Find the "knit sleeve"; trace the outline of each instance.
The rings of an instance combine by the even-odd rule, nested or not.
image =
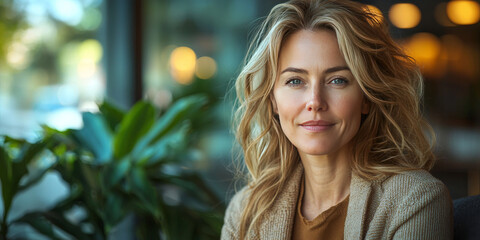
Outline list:
[[[224,224],[222,228],[221,235],[221,240],[234,240],[239,239],[239,225],[240,219],[242,212],[245,197],[247,190],[246,192],[246,187],[241,190],[242,191],[237,192],[231,200],[226,210],[224,221]]]
[[[453,238],[453,217],[452,202],[448,191],[444,185],[439,182],[430,182],[416,186],[412,186],[408,194],[399,205],[395,212],[395,216],[393,220],[393,226],[397,229],[393,229],[393,239],[433,239],[437,240]]]

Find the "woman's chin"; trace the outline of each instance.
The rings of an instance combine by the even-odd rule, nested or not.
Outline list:
[[[338,149],[328,148],[319,148],[318,146],[316,147],[300,149],[299,150],[300,154],[303,155],[320,156],[327,155],[335,153]]]

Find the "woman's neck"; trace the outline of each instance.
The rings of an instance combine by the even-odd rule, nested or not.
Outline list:
[[[351,170],[350,163],[351,159],[345,154],[340,153],[335,155],[315,156],[301,154],[302,163],[305,170],[305,185],[302,206],[302,213],[304,217],[310,220],[314,218],[324,211],[344,200],[350,193]]]

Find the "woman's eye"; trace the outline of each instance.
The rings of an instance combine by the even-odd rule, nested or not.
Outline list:
[[[331,83],[335,85],[345,85],[347,82],[347,80],[342,78],[337,78],[333,79],[330,83]]]
[[[302,80],[298,79],[291,79],[287,81],[287,85],[291,85],[296,86],[302,84]]]

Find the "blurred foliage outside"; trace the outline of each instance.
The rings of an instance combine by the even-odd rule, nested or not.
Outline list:
[[[91,110],[95,103],[103,100],[105,90],[104,75],[101,65],[103,50],[101,44],[96,40],[102,17],[99,8],[102,0],[61,1],[4,0],[0,2],[0,58],[0,115],[9,116],[0,118],[0,132],[13,136],[31,139],[35,137],[33,131],[40,130],[38,122],[63,129],[81,126],[81,116],[76,110],[80,108]]]

